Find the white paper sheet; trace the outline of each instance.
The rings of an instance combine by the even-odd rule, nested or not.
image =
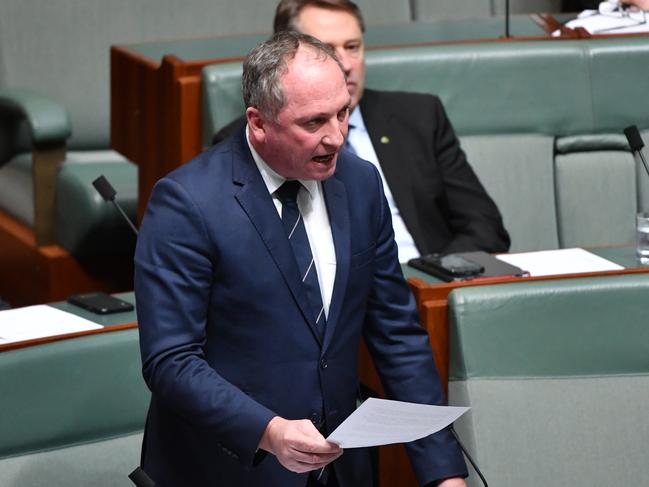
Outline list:
[[[623,267],[599,256],[580,248],[564,249],[521,253],[503,254],[495,256],[503,261],[519,267],[529,272],[531,276],[543,276],[616,270],[624,269]]]
[[[31,306],[7,310],[0,312],[0,344],[3,344],[32,339],[90,330],[101,329],[101,325],[67,312],[45,305]]]
[[[601,2],[606,7],[599,10],[585,10],[580,13],[578,17],[566,23],[566,27],[573,28],[582,27],[592,34],[607,34],[638,33],[649,32],[649,24],[647,21],[647,13],[636,10],[630,10],[626,12],[612,10],[616,7],[615,2]],[[560,35],[558,30],[551,35],[556,36]]]
[[[375,446],[413,441],[427,436],[438,431],[452,423],[470,408],[464,407],[453,407],[435,406],[397,401],[369,398],[357,409],[337,428],[327,437],[328,441],[339,445],[343,448],[353,448]]]

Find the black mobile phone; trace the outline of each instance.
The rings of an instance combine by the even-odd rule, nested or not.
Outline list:
[[[457,254],[450,254],[446,255],[438,254],[428,254],[412,260],[408,262],[412,266],[447,281],[470,278],[479,275],[484,271],[484,267],[480,264]]]
[[[132,311],[134,308],[132,304],[125,301],[102,292],[95,292],[91,293],[77,294],[69,297],[67,302],[98,314],[105,314],[129,311]]]

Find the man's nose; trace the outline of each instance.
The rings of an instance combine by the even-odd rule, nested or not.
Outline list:
[[[347,120],[341,122],[337,119],[328,124],[326,135],[323,136],[322,140],[323,144],[327,146],[331,149],[336,149],[340,148],[343,144],[348,130],[347,124]]]
[[[351,66],[352,66],[350,58],[345,49],[339,48],[341,49],[337,49],[336,54],[343,68],[345,75],[348,76],[351,71]]]

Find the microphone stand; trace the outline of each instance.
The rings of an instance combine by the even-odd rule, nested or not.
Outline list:
[[[138,487],[155,487],[155,483],[153,481],[146,473],[141,467],[137,467],[135,470],[128,475],[129,479]]]
[[[624,129],[624,133],[626,137],[632,153],[637,153],[641,160],[648,175],[649,175],[649,166],[646,161],[643,154],[642,149],[644,147],[644,143],[641,136],[637,126],[633,125]]]
[[[480,478],[484,486],[484,487],[488,487],[488,485],[485,478],[478,467],[476,463],[470,455],[459,438],[452,424],[449,429],[451,433],[457,442],[461,449],[463,453],[469,461]]]
[[[95,188],[105,201],[110,202],[115,206],[129,225],[137,238],[138,234],[138,230],[115,199],[116,191],[105,177],[102,175],[95,179],[92,183]]]

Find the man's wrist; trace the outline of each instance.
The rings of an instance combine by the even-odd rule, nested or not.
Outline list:
[[[272,435],[274,429],[284,420],[279,416],[274,416],[268,423],[265,429],[258,446],[258,449],[262,449],[273,454],[274,454],[273,448]]]
[[[424,487],[450,487],[459,486],[466,487],[466,483],[462,477],[452,477],[450,478],[442,479],[431,482],[425,485]]]

